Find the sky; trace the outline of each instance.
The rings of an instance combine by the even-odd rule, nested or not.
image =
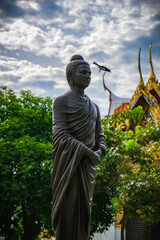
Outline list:
[[[98,70],[97,66],[93,64],[94,61],[110,69],[112,73],[106,73],[105,78],[106,86],[115,94],[120,97],[131,98],[139,82],[138,61],[138,56],[139,48],[141,48],[141,66],[144,83],[147,83],[151,70],[149,63],[149,46],[152,42],[152,57],[153,65],[156,77],[160,80],[160,0],[54,0],[0,0],[0,86],[7,86],[13,89],[18,93],[21,90],[30,90],[38,96],[54,98],[64,93],[69,89],[65,75],[65,69],[70,60],[71,56],[75,54],[81,54],[90,65],[92,73],[92,80],[90,86],[86,89],[86,93],[99,107],[102,115],[108,114],[109,100],[109,93],[103,89],[102,78],[103,73]]]

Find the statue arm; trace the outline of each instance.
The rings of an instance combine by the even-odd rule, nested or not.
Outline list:
[[[84,144],[81,142],[71,134],[67,130],[66,122],[65,120],[67,117],[67,115],[64,110],[65,108],[65,104],[67,100],[65,97],[66,96],[60,96],[54,100],[53,109],[53,135],[55,131],[59,129],[65,133],[66,137],[74,139],[79,145],[82,145],[85,151],[84,152],[84,156],[90,160],[93,165],[95,165],[99,164],[100,160],[100,158],[99,154],[89,148]]]
[[[100,156],[104,156],[106,152],[106,144],[105,139],[102,128],[101,121],[100,112],[98,106],[96,106],[97,108],[97,116],[96,131],[96,149],[100,154]]]

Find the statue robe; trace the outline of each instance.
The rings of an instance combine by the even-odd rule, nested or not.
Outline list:
[[[90,159],[86,155],[86,149],[89,148],[95,151],[101,148],[104,154],[105,152],[105,140],[102,132],[99,109],[86,95],[83,97],[78,96],[70,91],[65,94],[55,99],[53,107],[53,162],[52,183],[53,197],[52,220],[52,225],[56,232],[56,240],[89,240],[89,235],[90,215],[96,171],[96,167],[92,164]]]

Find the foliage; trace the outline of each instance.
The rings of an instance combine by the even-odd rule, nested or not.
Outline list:
[[[160,161],[159,163],[160,155],[160,123],[157,125],[151,122],[144,128],[138,125],[133,130],[125,131],[118,127],[122,124],[125,125],[126,119],[130,119],[130,125],[135,126],[141,117],[143,112],[142,108],[138,107],[131,111],[131,110],[115,114],[111,116],[107,116],[102,122],[107,146],[107,152],[100,165],[97,173],[98,185],[104,193],[103,198],[106,198],[106,205],[108,206],[109,212],[112,216],[122,210],[125,212],[121,223],[125,226],[127,220],[138,213],[145,222],[152,223],[156,223],[160,221],[160,205],[159,201],[160,197]],[[108,226],[104,224],[103,218],[101,218],[98,225],[101,226],[100,231],[105,230]],[[107,192],[110,197],[110,204],[106,196]],[[99,231],[98,227],[96,231]]]
[[[45,235],[49,236],[51,232],[50,220],[51,208],[51,188],[50,183],[52,136],[51,122],[52,118],[51,99],[34,96],[30,91],[22,91],[18,94],[7,88],[3,87],[0,91],[0,161],[0,190],[1,194],[0,203],[1,207],[0,214],[0,234],[11,240],[34,239],[39,239],[38,234],[43,230]],[[124,226],[128,218],[138,214],[145,221],[151,223],[155,223],[160,221],[160,206],[159,202],[160,196],[160,124],[157,125],[149,121],[147,127],[135,126],[141,117],[143,112],[142,108],[138,107],[131,111],[127,111],[108,116],[102,121],[107,147],[107,152],[97,169],[97,176],[93,201],[92,212],[91,233],[97,232],[102,232],[107,229],[112,222],[115,214],[123,209],[124,213],[122,223]],[[122,130],[128,120],[132,130],[126,131]]]
[[[0,147],[1,151],[0,168],[0,190],[1,194],[0,203],[1,207],[0,216],[0,235],[4,235],[6,240],[23,239],[31,240],[36,238],[36,237],[40,232],[42,226],[50,230],[51,196],[50,174],[51,168],[51,150],[52,146],[51,142],[52,132],[51,125],[52,127],[52,100],[49,98],[43,98],[35,96],[29,91],[21,91],[18,95],[12,90],[5,87],[2,87],[0,91]]]

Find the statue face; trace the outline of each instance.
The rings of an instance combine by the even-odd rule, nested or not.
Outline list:
[[[90,66],[86,64],[83,64],[79,65],[76,69],[74,76],[74,78],[73,82],[74,86],[80,87],[80,88],[84,89],[88,87],[90,83],[91,79],[91,73]]]

